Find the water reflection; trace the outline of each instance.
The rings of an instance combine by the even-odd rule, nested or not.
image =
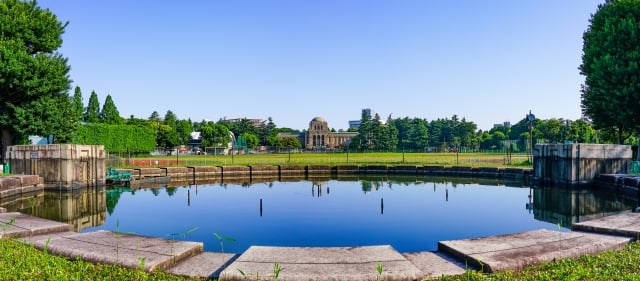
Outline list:
[[[69,192],[47,191],[25,195],[14,196],[0,199],[0,206],[5,208],[10,212],[19,212],[32,215],[43,218],[70,224],[74,226],[74,231],[78,232],[86,228],[97,226],[104,224],[107,216],[106,211],[107,204],[105,187],[88,187],[82,189]]]
[[[10,211],[17,211],[72,224],[76,231],[90,231],[98,229],[113,230],[116,220],[128,231],[153,236],[163,236],[176,230],[198,226],[203,234],[193,234],[190,239],[206,242],[213,232],[223,230],[248,243],[290,245],[298,243],[309,246],[336,245],[392,244],[401,251],[436,250],[428,239],[446,240],[530,230],[524,227],[570,227],[572,223],[583,221],[635,208],[638,204],[637,200],[618,196],[614,193],[599,193],[589,190],[572,190],[553,188],[532,188],[519,181],[507,181],[483,179],[432,177],[373,177],[360,176],[341,179],[322,177],[291,182],[273,181],[246,181],[226,182],[216,179],[211,182],[172,182],[168,185],[154,185],[139,189],[125,187],[113,188],[87,188],[71,192],[46,192],[0,199],[0,205]],[[361,233],[368,233],[365,238],[374,240],[365,241]],[[249,233],[264,237],[248,237]],[[237,251],[244,251],[239,242]],[[310,184],[311,194],[307,193]]]
[[[632,211],[638,204],[638,200],[625,197],[609,192],[598,192],[591,190],[573,190],[560,188],[542,187],[539,188],[533,188],[529,191],[533,193],[533,202],[530,201],[525,205],[528,210],[533,211],[535,219],[558,224],[564,227],[570,227],[574,223],[590,220],[625,211]]]

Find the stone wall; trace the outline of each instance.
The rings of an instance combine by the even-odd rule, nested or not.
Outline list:
[[[591,183],[599,174],[624,174],[628,173],[632,156],[631,146],[626,145],[594,144],[537,144],[534,149],[533,153],[534,165],[534,181],[542,185],[548,185],[572,187]]]
[[[104,164],[105,156],[104,146],[99,145],[58,144],[52,144],[48,145],[31,145],[9,146],[6,157],[9,161],[12,174],[19,174],[38,175],[42,177],[46,188],[53,188],[72,189],[82,187],[89,185],[104,185],[106,173]]]

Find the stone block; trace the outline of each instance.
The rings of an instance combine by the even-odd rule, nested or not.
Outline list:
[[[360,167],[359,165],[337,165],[336,168],[336,173],[339,174],[355,174],[359,173]]]
[[[309,175],[318,174],[330,174],[332,169],[331,170],[331,166],[327,165],[311,165],[307,166],[307,172]]]

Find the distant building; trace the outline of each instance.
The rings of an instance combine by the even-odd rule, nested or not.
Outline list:
[[[501,124],[494,124],[493,128],[495,128],[503,126],[509,128],[511,127],[511,123],[508,121],[506,121]]]
[[[331,149],[348,147],[351,141],[359,133],[355,132],[331,132],[327,122],[323,117],[316,117],[310,121],[308,130],[299,134],[283,133],[278,133],[278,138],[290,137],[294,137],[298,138],[302,145],[303,149]]]
[[[362,109],[360,119],[356,120],[353,120],[349,121],[349,128],[352,129],[357,129],[359,128],[361,124],[362,116],[366,116],[370,119],[372,119],[375,117],[376,113],[375,111],[369,108],[364,108],[366,109]]]
[[[232,123],[238,123],[245,119],[249,121],[254,127],[260,127],[264,121],[263,119],[259,119],[241,118],[236,118],[232,119],[224,119]]]

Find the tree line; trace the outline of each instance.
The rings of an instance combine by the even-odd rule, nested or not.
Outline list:
[[[193,122],[188,119],[179,119],[169,109],[162,119],[156,111],[147,119],[131,117],[127,119],[121,117],[111,97],[107,96],[101,109],[95,92],[90,95],[87,107],[83,103],[80,88],[70,97],[71,82],[69,60],[57,51],[62,46],[62,35],[69,23],[60,21],[50,10],[40,8],[35,1],[0,0],[0,55],[0,157],[4,158],[9,145],[27,143],[29,135],[52,136],[53,143],[102,143],[112,152],[132,151],[147,152],[159,147],[173,147],[187,144],[191,131],[201,132],[203,146],[217,146],[229,143],[231,131],[245,147],[261,145],[294,147],[300,145],[295,138],[277,139],[277,132],[298,132],[289,128],[278,128],[271,119],[255,126],[246,118],[237,123],[226,120]],[[533,128],[525,118],[512,126],[498,126],[487,131],[478,130],[474,123],[455,116],[428,121],[420,118],[388,118],[384,122],[378,116],[363,117],[358,136],[351,141],[350,148],[361,150],[423,149],[432,147],[446,149],[500,149],[507,143],[512,149],[511,140],[526,143],[527,138],[535,142],[618,143],[637,144],[640,131],[640,43],[640,0],[606,0],[591,17],[589,28],[583,33],[582,63],[578,69],[586,77],[582,90],[581,103],[584,119],[575,120],[553,119],[533,121]]]

